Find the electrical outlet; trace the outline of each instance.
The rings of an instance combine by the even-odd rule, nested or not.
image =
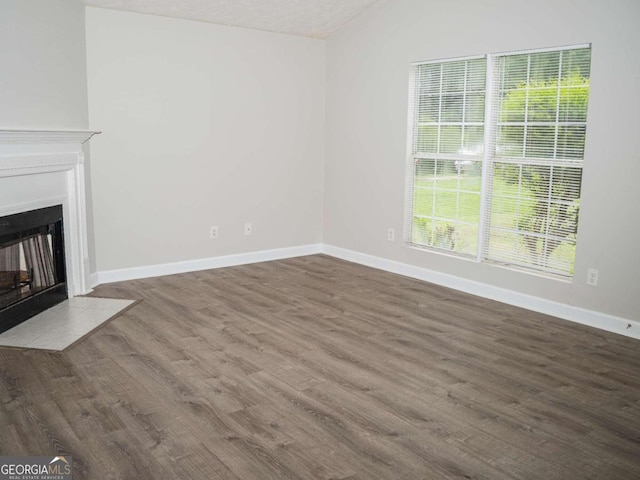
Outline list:
[[[589,268],[587,278],[587,284],[593,286],[597,286],[598,284],[598,280],[599,272],[598,270],[593,268]]]
[[[245,223],[244,228],[244,234],[247,235],[251,235],[252,233],[252,224],[250,223]]]
[[[395,229],[391,228],[389,228],[387,234],[387,240],[393,242],[395,239]]]
[[[218,227],[216,226],[210,226],[210,239],[217,239],[218,237]]]

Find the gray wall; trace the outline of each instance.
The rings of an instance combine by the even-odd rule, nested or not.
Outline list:
[[[640,78],[640,27],[640,3],[635,0],[543,0],[536,2],[513,0],[429,0],[382,0],[327,41],[326,144],[323,235],[325,243],[552,300],[630,319],[640,318],[640,251],[640,188],[640,157],[637,138],[640,131],[640,90],[636,87]],[[407,124],[408,75],[410,62],[441,59],[479,54],[587,43],[593,43],[591,87],[581,210],[574,282],[561,281],[406,247],[400,238],[388,243],[385,234],[390,226],[401,232],[403,225]],[[599,287],[586,286],[587,268],[600,269]]]
[[[0,0],[0,63],[2,67],[0,75],[0,128],[11,129],[86,129],[88,124],[84,14],[84,7],[79,0]]]
[[[92,174],[98,271],[146,266],[317,243],[321,241],[321,219],[324,124],[324,41],[188,21],[93,8],[86,9],[90,127],[105,131],[92,142]],[[219,226],[219,239],[209,240],[209,226]],[[245,236],[243,232],[244,222],[253,223],[253,235]]]

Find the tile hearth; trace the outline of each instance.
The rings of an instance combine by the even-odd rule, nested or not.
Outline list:
[[[73,297],[0,334],[0,346],[31,348],[61,351],[89,333],[136,302],[135,300],[128,300],[91,297]]]

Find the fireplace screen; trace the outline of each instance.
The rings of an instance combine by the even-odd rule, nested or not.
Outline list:
[[[0,308],[11,304],[20,299],[52,286],[56,285],[56,280],[53,259],[52,235],[39,233],[12,244],[0,247]]]
[[[55,206],[0,218],[0,333],[67,298],[66,292],[62,212],[62,206]]]

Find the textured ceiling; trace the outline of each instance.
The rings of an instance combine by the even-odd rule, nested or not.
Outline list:
[[[326,38],[378,0],[83,0],[85,5],[156,15],[200,21],[317,38]]]

